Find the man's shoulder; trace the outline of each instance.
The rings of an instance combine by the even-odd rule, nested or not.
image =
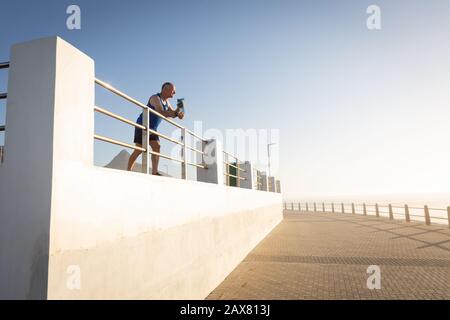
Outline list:
[[[159,100],[159,95],[157,94],[152,94],[154,95],[150,96],[148,100],[148,104],[152,103],[151,102],[151,101],[156,102],[160,101]]]

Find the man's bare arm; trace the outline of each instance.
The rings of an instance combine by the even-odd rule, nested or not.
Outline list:
[[[164,109],[158,96],[152,96],[150,99],[150,104],[154,106],[156,111],[163,115],[163,116],[168,117],[174,118],[178,116],[177,115],[176,111],[171,108],[170,103],[168,110],[164,110]]]

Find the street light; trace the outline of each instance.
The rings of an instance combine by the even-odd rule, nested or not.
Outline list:
[[[270,146],[277,144],[275,143],[270,143],[268,144],[267,144],[268,160],[268,176],[271,176],[270,167]]]

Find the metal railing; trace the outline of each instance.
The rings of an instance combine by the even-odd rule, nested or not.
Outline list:
[[[243,180],[247,180],[243,177],[241,177],[241,172],[245,172],[245,170],[241,168],[240,167],[239,159],[235,156],[225,151],[223,151],[223,163],[225,167],[224,174],[225,180],[224,178],[225,184],[225,185],[230,186],[232,186],[232,179],[235,179],[237,188],[238,187],[240,187],[240,181]],[[236,161],[230,162],[229,158],[232,158]],[[233,168],[235,169],[233,173],[230,172],[232,167]]]
[[[361,214],[365,216],[374,215],[379,218],[381,214],[387,214],[390,220],[394,220],[396,216],[403,216],[406,222],[410,222],[411,220],[418,221],[410,218],[412,217],[425,219],[424,220],[425,225],[430,225],[433,219],[446,221],[450,229],[450,205],[446,209],[442,208],[431,208],[427,205],[420,207],[410,206],[406,204],[403,206],[398,206],[390,204],[385,205],[360,203],[352,203],[318,202],[320,203],[312,202],[304,202],[290,203],[284,202],[284,208],[286,209],[295,210],[296,207],[299,212],[310,212],[335,213],[342,213]],[[447,212],[447,217],[432,216],[429,212]],[[411,213],[411,210],[419,211],[423,210],[423,214],[415,214]]]
[[[204,152],[186,144],[186,137],[188,133],[193,137],[198,139],[203,142],[207,141],[186,128],[171,120],[160,113],[152,109],[146,105],[129,96],[105,82],[96,78],[95,83],[107,90],[143,109],[143,123],[142,125],[115,114],[112,112],[98,106],[94,106],[94,111],[98,112],[115,119],[143,130],[142,139],[144,143],[141,147],[96,134],[94,134],[94,139],[141,151],[142,153],[142,173],[149,173],[149,154],[159,156],[163,158],[181,163],[182,168],[181,173],[182,179],[187,179],[187,166],[189,165],[205,169],[207,168],[206,164],[202,161],[203,164],[197,164],[188,161],[186,155],[188,149],[197,153],[203,156]],[[181,146],[181,158],[176,158],[150,150],[149,139],[150,134],[156,135],[171,142]],[[169,137],[163,134],[153,130],[149,126],[150,112],[181,130],[181,141]]]
[[[4,146],[0,146],[0,164],[3,163],[4,155]],[[10,63],[8,62],[3,62],[1,63],[0,64],[0,69],[5,69],[9,68]],[[0,92],[0,100],[2,100],[7,99],[7,95],[6,91],[5,93]],[[4,132],[6,130],[6,126],[4,125],[0,125],[0,132]]]

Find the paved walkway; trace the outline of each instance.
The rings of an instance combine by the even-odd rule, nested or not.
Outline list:
[[[286,210],[282,221],[206,299],[450,299],[450,232],[447,226],[434,225],[430,226],[415,222],[410,223],[361,215],[321,213],[302,213]],[[368,290],[367,285],[367,269],[369,265],[378,265],[381,271],[381,289]]]

